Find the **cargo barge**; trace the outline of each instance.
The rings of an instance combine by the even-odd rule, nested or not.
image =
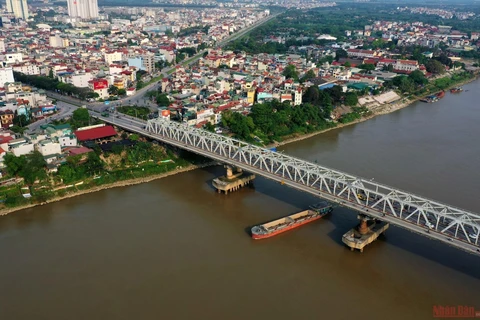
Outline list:
[[[276,220],[252,227],[251,234],[253,239],[263,239],[271,237],[314,221],[319,219],[332,212],[333,210],[332,206],[325,201],[312,206],[307,210],[302,211]]]
[[[356,217],[361,221],[358,226],[350,230],[342,236],[342,242],[348,246],[352,250],[357,249],[361,252],[363,252],[364,247],[376,240],[378,237],[388,229],[389,225],[388,223],[382,221],[378,221],[369,217],[365,215],[360,214]]]

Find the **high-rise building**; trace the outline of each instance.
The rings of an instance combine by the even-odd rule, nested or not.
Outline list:
[[[67,0],[68,8],[68,13],[70,17],[78,17],[82,19],[93,19],[98,18],[98,0]],[[8,0],[6,1],[12,1]]]
[[[6,0],[7,6],[7,11],[9,12],[13,12],[16,18],[20,18],[25,20],[28,19],[29,15],[28,9],[27,2],[26,0]]]

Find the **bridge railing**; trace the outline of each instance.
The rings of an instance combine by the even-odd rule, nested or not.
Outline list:
[[[248,170],[254,169],[268,177],[280,181],[288,181],[290,185],[304,189],[308,188],[320,196],[326,196],[353,204],[367,212],[379,213],[386,217],[397,219],[412,225],[419,226],[429,232],[435,232],[479,248],[480,215],[433,200],[429,199],[376,182],[283,154],[249,144],[242,141],[189,126],[185,124],[161,119],[154,119],[147,122],[146,130],[165,141],[221,161],[242,166]]]

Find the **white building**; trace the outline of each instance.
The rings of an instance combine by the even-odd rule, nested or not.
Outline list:
[[[25,0],[6,0],[7,7],[7,11],[9,12],[13,12],[15,17],[20,18],[24,20],[27,20],[29,16],[27,1]]]
[[[4,87],[7,82],[11,83],[14,82],[13,70],[11,67],[7,67],[5,68],[0,68],[0,87]]]
[[[394,69],[395,70],[411,72],[416,70],[420,68],[419,67],[418,61],[414,60],[397,60],[395,64],[393,65]]]
[[[91,73],[80,73],[76,74],[73,74],[58,76],[58,79],[60,82],[69,83],[76,87],[83,88],[85,88],[89,86],[89,81],[93,79],[93,77]]]
[[[105,61],[107,65],[110,65],[117,61],[121,61],[125,58],[124,57],[123,53],[119,51],[114,51],[116,52],[111,52],[109,53],[105,52],[104,57]]]
[[[39,152],[44,156],[47,156],[55,154],[60,154],[61,152],[61,147],[60,143],[57,143],[50,140],[44,140],[40,142],[39,142],[36,147]]]
[[[77,139],[75,135],[73,133],[72,135],[64,136],[58,138],[58,141],[61,147],[64,147],[77,146]]]
[[[67,0],[68,11],[69,17],[78,17],[82,19],[95,19],[99,17],[98,8],[98,0]]]
[[[361,59],[368,58],[372,58],[377,56],[380,54],[376,51],[371,50],[355,49],[348,49],[347,51],[348,57],[355,58],[363,58]]]
[[[28,142],[25,138],[21,138],[19,139],[11,140],[9,144],[9,148],[12,153],[16,156],[18,157],[19,156],[28,154],[34,151],[34,144],[30,142]]]
[[[0,53],[4,53],[6,50],[5,46],[5,42],[3,38],[0,38]]]
[[[54,34],[56,35],[51,35],[49,39],[49,43],[50,47],[57,48],[65,47],[68,46],[68,39],[61,38],[59,34]],[[67,40],[67,45],[65,45],[65,40]]]
[[[28,75],[40,75],[40,68],[38,65],[29,63],[27,63],[23,64],[13,65],[13,71],[22,73]]]
[[[302,89],[300,87],[295,90],[293,96],[294,94],[294,106],[297,106],[302,104]]]
[[[5,55],[5,62],[8,64],[18,63],[23,62],[23,57],[22,53],[18,52],[20,53],[9,53]]]

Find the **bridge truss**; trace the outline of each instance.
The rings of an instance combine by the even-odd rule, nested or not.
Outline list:
[[[373,217],[380,219],[471,252],[480,253],[480,215],[372,181],[283,154],[259,147],[234,139],[192,127],[181,123],[160,119],[149,120],[145,129],[149,132],[149,136],[216,160],[233,165],[256,174],[275,180],[290,186],[351,208]]]

